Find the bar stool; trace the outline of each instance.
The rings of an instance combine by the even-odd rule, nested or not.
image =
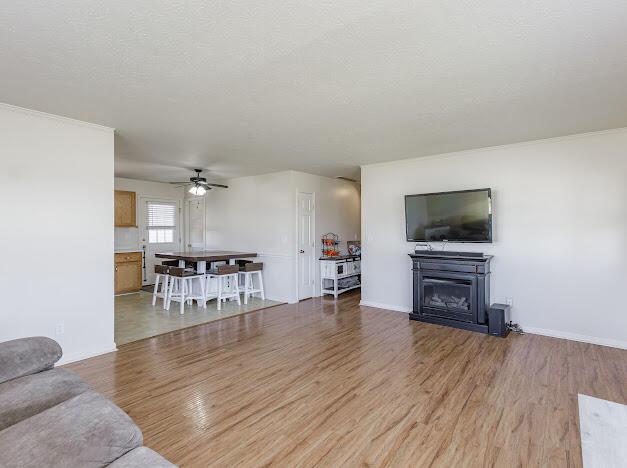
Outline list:
[[[154,270],[156,275],[154,289],[152,297],[152,305],[155,306],[157,298],[163,298],[163,308],[166,309],[166,304],[168,295],[169,279],[169,266],[163,265],[155,265]],[[161,287],[161,291],[159,293],[159,285],[161,277],[163,277],[163,279]]]
[[[217,267],[209,271],[206,276],[207,280],[205,291],[209,291],[209,283],[211,279],[217,279],[217,290],[215,294],[211,293],[207,294],[207,298],[210,295],[217,298],[217,310],[221,310],[222,302],[230,298],[236,298],[238,305],[241,305],[240,293],[238,283],[239,265],[218,265]],[[231,285],[228,291],[224,289],[230,280]]]
[[[194,271],[185,269],[180,267],[169,267],[170,282],[169,286],[166,309],[169,310],[171,301],[180,302],[180,314],[184,314],[184,306],[186,302],[190,303],[194,300],[198,301],[199,307],[202,301],[202,307],[206,309],[205,298],[205,275],[198,274]],[[193,286],[194,280],[198,280],[200,290],[200,294],[194,292]]]
[[[262,300],[265,300],[265,294],[262,275],[263,263],[246,262],[239,265],[239,272],[240,278],[243,278],[244,296],[244,304],[248,304],[248,299],[249,295],[253,297],[255,293],[260,293]],[[258,281],[258,287],[254,288],[254,276],[257,275]]]

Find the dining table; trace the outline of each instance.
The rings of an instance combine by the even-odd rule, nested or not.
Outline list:
[[[184,268],[187,262],[196,262],[196,271],[199,275],[207,273],[207,265],[211,266],[212,263],[225,261],[232,265],[236,263],[237,260],[257,257],[258,253],[250,252],[215,250],[201,250],[197,251],[165,252],[155,254],[155,258],[160,258],[172,260],[178,260],[178,266]],[[233,287],[227,279],[227,287]],[[192,288],[196,290],[197,285]]]
[[[225,261],[231,264],[235,264],[237,259],[244,259],[257,257],[258,253],[248,252],[217,250],[201,250],[197,251],[167,252],[154,254],[156,258],[160,258],[174,260],[179,260],[179,267],[185,267],[186,262],[196,262],[196,271],[200,274],[206,273],[208,264]]]

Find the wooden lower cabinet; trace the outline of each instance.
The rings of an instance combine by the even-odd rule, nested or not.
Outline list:
[[[140,291],[142,285],[142,260],[141,253],[115,253],[115,294],[117,294]]]

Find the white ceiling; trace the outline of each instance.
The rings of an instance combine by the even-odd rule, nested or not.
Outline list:
[[[461,2],[454,0],[353,0],[235,1],[181,0],[177,1],[133,0],[21,0],[0,2],[0,101],[117,128],[116,175],[153,180],[171,180],[192,175],[173,167],[207,167],[219,178],[291,169],[332,176],[358,177],[360,164],[627,126],[627,2],[623,0],[481,0]]]

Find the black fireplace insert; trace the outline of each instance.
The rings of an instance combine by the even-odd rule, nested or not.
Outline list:
[[[472,311],[474,307],[475,298],[473,292],[474,285],[472,279],[437,278],[426,274],[422,279],[422,306],[426,313],[437,316],[449,317],[467,321],[472,319]]]

